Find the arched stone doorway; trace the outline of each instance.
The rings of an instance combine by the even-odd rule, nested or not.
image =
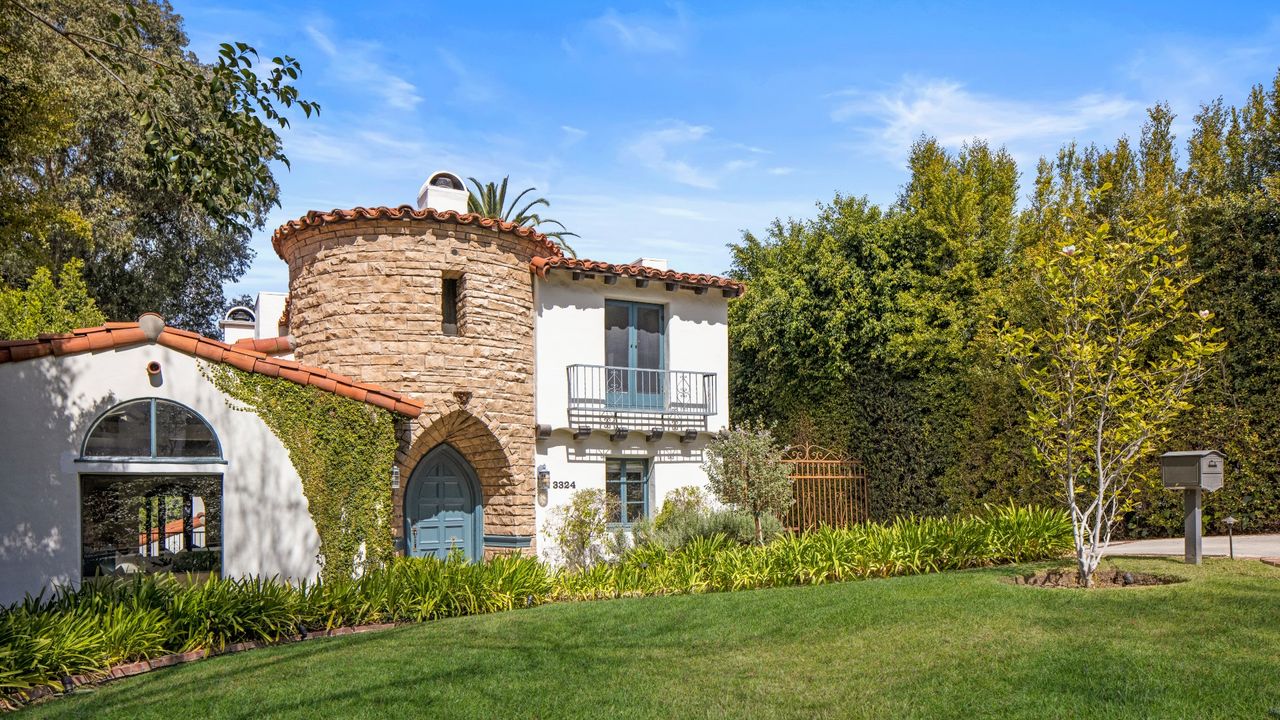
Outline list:
[[[404,511],[406,554],[412,557],[434,556],[443,559],[453,550],[459,550],[467,560],[476,561],[483,558],[483,503],[480,484],[474,469],[460,453],[448,444],[440,444],[426,454],[413,470],[404,497]]]

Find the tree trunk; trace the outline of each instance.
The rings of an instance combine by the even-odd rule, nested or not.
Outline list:
[[[761,513],[757,511],[754,514],[754,524],[756,544],[759,545],[763,545],[761,517]]]

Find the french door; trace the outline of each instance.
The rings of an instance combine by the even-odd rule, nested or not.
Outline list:
[[[665,325],[664,310],[661,305],[609,300],[606,304],[606,360],[607,388],[606,403],[609,408],[626,409],[661,410],[664,406]]]

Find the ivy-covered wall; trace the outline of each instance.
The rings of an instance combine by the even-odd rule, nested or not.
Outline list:
[[[305,496],[320,539],[319,558],[323,580],[352,576],[355,571],[384,564],[394,554],[390,481],[397,444],[394,416],[388,411],[330,393],[269,376],[246,372],[227,365],[203,364],[203,373],[225,394],[262,418],[288,451],[292,463],[301,478]]]

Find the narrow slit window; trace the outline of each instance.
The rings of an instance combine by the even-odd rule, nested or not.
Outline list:
[[[459,333],[458,328],[459,278],[447,278],[443,278],[442,298],[442,331],[444,335],[456,337]]]

